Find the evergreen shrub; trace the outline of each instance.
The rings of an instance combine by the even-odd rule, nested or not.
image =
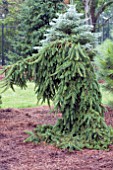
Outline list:
[[[37,142],[46,141],[47,143],[51,143],[61,148],[66,148],[72,150],[76,149],[77,150],[84,148],[101,149],[107,149],[109,145],[113,140],[113,129],[106,125],[104,118],[103,112],[103,108],[101,104],[101,97],[100,88],[96,78],[94,70],[92,65],[92,61],[94,54],[93,50],[94,44],[94,35],[91,31],[91,27],[85,24],[85,20],[81,18],[83,16],[78,13],[72,5],[71,5],[68,10],[65,14],[59,16],[57,20],[53,20],[52,28],[48,30],[44,40],[42,42],[42,47],[40,48],[38,53],[31,57],[21,61],[19,61],[13,65],[6,68],[6,72],[7,74],[2,84],[2,86],[6,88],[10,87],[13,89],[14,84],[18,85],[21,87],[26,87],[26,83],[33,75],[35,83],[35,90],[37,95],[37,99],[43,101],[47,100],[49,105],[51,100],[53,101],[54,105],[54,110],[62,112],[62,118],[58,119],[57,123],[54,126],[50,125],[39,125],[35,128],[33,132],[28,132],[30,136],[24,141],[29,142]]]
[[[98,54],[95,60],[95,62],[98,68],[98,75],[99,79],[103,80],[105,82],[102,85],[105,89],[111,92],[113,91],[113,41],[108,39],[100,45],[99,46],[97,49],[98,50]]]

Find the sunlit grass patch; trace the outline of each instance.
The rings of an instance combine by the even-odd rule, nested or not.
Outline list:
[[[0,107],[5,108],[20,108],[35,107],[37,106],[37,100],[34,89],[34,84],[32,83],[28,83],[28,88],[24,89],[22,89],[19,87],[15,86],[15,92],[11,90],[13,89],[9,89],[3,93],[2,94],[2,106]],[[0,89],[1,92],[3,90],[1,89]]]
[[[12,89],[8,89],[7,91],[2,94],[2,104],[1,108],[21,108],[36,107],[40,105],[42,105],[41,103],[39,104],[37,104],[37,99],[34,89],[34,83],[28,83],[28,88],[24,89],[22,89],[19,87],[15,86],[15,92],[12,91]],[[102,96],[102,104],[104,105],[108,105],[113,106],[113,94],[111,92],[104,90],[106,89],[101,88]],[[47,103],[44,103],[43,105],[47,105]],[[1,92],[3,90],[1,89],[0,89]]]

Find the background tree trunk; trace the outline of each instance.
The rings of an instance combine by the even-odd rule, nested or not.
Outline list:
[[[84,8],[85,13],[85,17],[87,21],[86,21],[88,25],[90,22],[90,7],[89,3],[90,5],[90,0],[83,0]]]
[[[105,11],[106,8],[110,7],[111,4],[113,4],[113,0],[107,1],[108,2],[103,2],[103,4],[98,7],[99,2],[96,0],[82,0],[84,6],[85,18],[87,19],[87,23],[93,25],[93,30],[91,31],[95,32],[96,28],[96,23],[99,17],[102,13],[104,11]]]
[[[66,4],[70,4],[70,0],[64,0],[65,5]]]

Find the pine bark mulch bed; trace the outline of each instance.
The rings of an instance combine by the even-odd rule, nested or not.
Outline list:
[[[54,146],[43,143],[37,145],[30,143],[23,143],[23,140],[26,139],[27,135],[24,130],[32,130],[38,124],[54,124],[61,115],[60,113],[56,115],[52,113],[53,114],[49,114],[49,108],[46,106],[40,106],[42,107],[23,109],[0,109],[0,170],[83,170],[113,170],[113,146],[111,145],[109,151],[105,151],[91,150],[85,149],[81,151],[77,151],[69,152],[66,150],[59,149]],[[113,111],[109,107],[107,112],[106,110],[105,116],[107,124],[111,124],[113,127]]]

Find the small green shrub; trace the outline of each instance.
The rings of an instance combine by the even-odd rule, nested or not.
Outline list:
[[[104,83],[102,84],[105,89],[111,92],[113,92],[113,41],[108,39],[97,48],[98,52],[98,54],[96,60],[95,59],[98,69],[98,71],[99,79],[104,80]]]

